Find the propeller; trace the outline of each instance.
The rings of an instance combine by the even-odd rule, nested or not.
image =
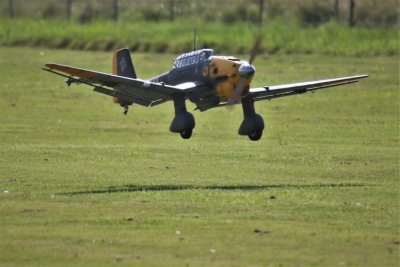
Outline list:
[[[250,55],[248,63],[242,63],[242,64],[239,68],[240,80],[238,84],[236,86],[233,91],[233,98],[235,98],[228,102],[234,104],[238,102],[239,101],[234,99],[239,99],[242,97],[246,90],[246,80],[252,79],[255,73],[255,68],[252,64],[259,53],[261,46],[262,37],[260,33],[256,39],[250,52]]]
[[[256,57],[259,53],[261,46],[262,39],[262,35],[260,34],[259,34],[253,45],[250,55],[249,61],[248,61],[250,65],[253,63]]]

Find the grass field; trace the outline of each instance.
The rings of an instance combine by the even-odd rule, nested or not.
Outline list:
[[[304,95],[257,103],[256,108],[266,121],[266,127],[262,141],[252,142],[236,133],[242,118],[241,108],[211,110],[203,113],[194,112],[197,124],[192,139],[184,140],[167,130],[173,115],[172,103],[148,109],[134,105],[127,116],[108,97],[90,92],[90,88],[83,85],[67,87],[63,80],[40,69],[45,62],[57,62],[109,72],[111,68],[111,53],[0,47],[0,266],[102,266],[106,265],[137,266],[399,266],[399,246],[399,57],[354,57],[314,55],[282,55],[259,57],[255,63],[257,70],[254,86],[367,73],[371,76],[359,83]],[[147,78],[170,68],[172,54],[133,54],[138,76]]]

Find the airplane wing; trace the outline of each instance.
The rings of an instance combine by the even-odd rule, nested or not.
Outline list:
[[[336,78],[323,80],[305,82],[280,85],[260,87],[261,88],[251,88],[249,91],[250,95],[254,98],[255,101],[266,100],[292,95],[305,93],[305,92],[317,90],[335,86],[358,82],[358,80],[364,78],[368,77],[368,75],[356,75],[358,76],[353,76]]]
[[[194,83],[187,83],[175,86],[167,85],[163,83],[159,83],[109,74],[58,64],[50,63],[44,65],[48,68],[43,68],[43,70],[68,78],[67,82],[68,86],[72,83],[83,83],[94,87],[94,91],[108,95],[123,98],[137,104],[149,107],[163,103],[171,99],[173,94],[181,92],[189,93],[193,90],[198,89],[201,85]],[[102,86],[113,88],[111,89],[105,88]]]

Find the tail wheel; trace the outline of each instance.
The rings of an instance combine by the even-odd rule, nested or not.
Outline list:
[[[183,139],[189,139],[192,135],[192,129],[187,129],[182,131],[181,130],[180,134]]]
[[[258,130],[253,132],[252,132],[248,134],[249,139],[253,141],[258,141],[262,136],[263,131],[262,130]]]

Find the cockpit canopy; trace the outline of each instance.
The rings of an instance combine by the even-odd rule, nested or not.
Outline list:
[[[211,56],[214,55],[214,51],[211,49],[201,49],[203,50],[198,50],[180,55],[175,61],[173,66],[175,67],[173,68],[178,68],[197,64],[202,62],[206,60]]]

